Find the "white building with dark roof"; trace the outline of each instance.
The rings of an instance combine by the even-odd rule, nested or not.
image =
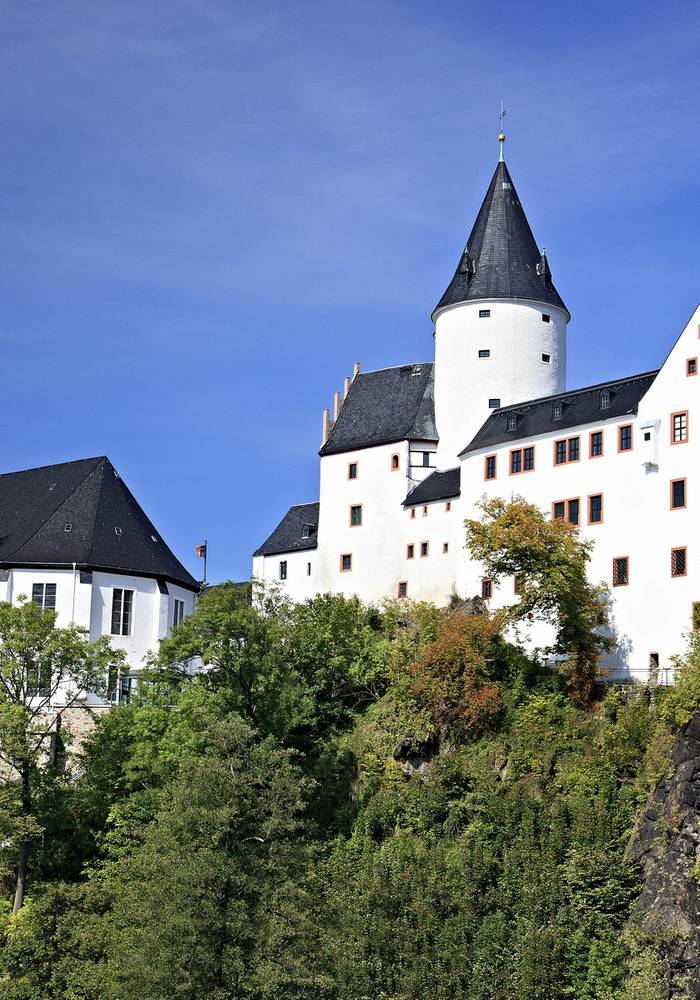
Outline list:
[[[434,313],[435,360],[361,374],[358,364],[323,419],[319,503],[293,507],[254,555],[253,576],[261,581],[278,583],[295,601],[327,591],[359,596],[370,603],[398,595],[446,604],[451,596],[481,596],[495,606],[513,601],[514,580],[495,586],[465,551],[464,519],[477,516],[482,496],[524,497],[554,518],[568,518],[594,543],[590,577],[609,585],[617,647],[605,665],[613,678],[672,680],[671,658],[680,650],[700,605],[700,544],[692,527],[700,441],[692,431],[694,402],[699,392],[700,306],[675,341],[660,370],[566,391],[566,333],[570,314],[553,283],[549,262],[536,243],[505,162],[501,136],[501,157],[455,272]],[[532,647],[547,647],[551,638],[546,628],[534,626],[527,640]]]
[[[56,612],[58,627],[74,624],[87,628],[91,642],[104,635],[109,636],[113,646],[125,652],[127,668],[110,678],[110,701],[127,700],[146,657],[183,617],[192,613],[200,586],[174,555],[106,456],[97,457],[0,475],[0,601],[16,603],[22,596]],[[90,694],[87,704],[100,705],[102,700]],[[60,692],[57,703],[49,707],[60,709]]]

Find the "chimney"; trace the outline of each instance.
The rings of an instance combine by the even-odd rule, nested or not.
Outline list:
[[[350,377],[345,377],[344,382],[343,399],[346,399],[351,383]]]
[[[356,361],[353,367],[353,372],[352,377],[353,381],[359,373],[360,371],[360,362]]]
[[[342,404],[341,392],[335,392],[334,396],[333,409],[333,419],[334,423],[337,420]]]
[[[329,438],[331,429],[330,412],[328,408],[323,410],[322,425],[322,439],[321,446],[323,447]]]

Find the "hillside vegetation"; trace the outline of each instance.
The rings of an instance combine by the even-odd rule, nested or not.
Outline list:
[[[1,789],[0,816],[3,895],[0,994],[8,1000],[478,1000],[661,1000],[665,995],[665,940],[638,939],[627,920],[640,891],[639,871],[624,856],[633,823],[668,764],[673,735],[700,707],[700,646],[693,636],[675,689],[601,693],[590,685],[586,651],[598,640],[577,633],[555,595],[547,598],[570,656],[555,674],[503,639],[504,619],[457,605],[450,611],[403,601],[376,608],[328,594],[293,607],[271,593],[254,607],[241,587],[213,589],[163,646],[135,700],[104,715],[65,769],[57,759],[35,766],[32,776],[34,811],[26,902],[15,916],[10,912],[17,847],[18,788],[9,777]],[[189,677],[177,666],[198,654],[211,666],[207,674]]]

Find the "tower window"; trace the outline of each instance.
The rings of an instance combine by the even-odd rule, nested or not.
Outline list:
[[[517,414],[512,413],[508,414],[507,423],[507,430],[512,431],[516,430],[518,421]]]
[[[357,463],[353,462],[348,464],[348,479],[357,479],[358,467]]]
[[[478,356],[480,359],[489,358],[490,356],[490,349],[480,349],[478,352]]]
[[[410,517],[411,519],[415,519],[416,514],[416,510],[414,506],[412,509],[411,507]]]
[[[430,467],[430,452],[422,452],[422,467]]]
[[[615,557],[613,560],[613,587],[629,585],[629,559],[626,557]]]
[[[490,318],[490,309],[480,309],[479,312],[479,318]]]
[[[350,508],[350,526],[362,526],[362,505],[352,505]]]
[[[488,578],[482,579],[481,592],[482,599],[487,600],[491,598],[493,593],[493,581]]]
[[[670,503],[671,509],[680,509],[686,507],[686,480],[684,479],[671,481],[671,492]]]
[[[429,553],[429,543],[426,541],[420,543],[420,557],[427,557]]]
[[[398,598],[404,598],[407,596],[407,592],[408,586],[407,582],[403,581],[404,582],[399,582],[398,587]]]
[[[449,549],[449,543],[444,541],[443,546],[443,554],[447,554]]]
[[[310,577],[311,575],[311,562],[307,562],[307,576]]]
[[[391,471],[395,471],[399,470],[400,466],[400,457],[398,453],[394,453],[391,457]]]
[[[610,391],[606,389],[601,391],[599,399],[599,403],[600,409],[608,409],[610,406]]]
[[[406,558],[410,560],[410,559],[414,559],[415,552],[415,548],[414,544],[408,544],[406,551]]]
[[[352,554],[342,554],[340,558],[340,572],[346,572],[351,571],[352,567]]]
[[[557,401],[553,403],[552,414],[552,420],[560,420],[563,415],[563,405],[561,401]],[[543,357],[544,360],[544,354]]]
[[[548,323],[549,323],[551,319],[550,314],[542,313],[541,317],[543,322]]]
[[[680,548],[675,548],[671,550],[671,573],[672,577],[685,576],[687,572],[687,550],[685,546]]]
[[[549,354],[543,353],[541,356],[543,362],[546,363],[550,363],[551,359],[551,355]]]
[[[500,398],[490,398],[488,404],[489,408],[496,409],[500,408],[501,403]]]
[[[181,624],[184,618],[185,602],[179,599],[174,599],[173,610],[173,628],[174,628]]]

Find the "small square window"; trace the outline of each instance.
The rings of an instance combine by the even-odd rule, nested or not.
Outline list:
[[[348,479],[353,479],[351,480],[357,479],[358,465],[354,463],[349,463],[348,468]]]
[[[500,408],[501,403],[500,398],[490,398],[488,403],[489,409],[496,409]]]
[[[496,478],[496,455],[485,456],[485,467],[484,478],[488,480]]]
[[[398,587],[398,598],[405,598],[407,595],[408,585],[406,581],[402,582],[399,582]]]
[[[550,314],[543,313],[542,316],[542,321],[546,323],[550,322],[551,318]]]
[[[481,359],[485,359],[490,357],[490,350],[488,349],[480,349],[478,352],[478,357]]]
[[[352,567],[352,554],[342,554],[340,558],[340,566],[341,572],[346,572],[351,571]]]
[[[491,314],[489,309],[480,309],[479,312],[479,318],[489,318]]]
[[[422,558],[428,556],[429,552],[429,543],[426,541],[420,543],[420,555]]]
[[[698,371],[698,362],[697,358],[691,358],[687,359],[686,366],[686,372],[687,376],[693,376],[697,375]]]
[[[644,441],[647,442],[651,441],[651,431],[645,431],[644,434]]]
[[[414,544],[408,544],[406,551],[406,558],[410,560],[410,559],[414,559],[415,549]]]
[[[544,352],[541,356],[542,362],[549,364],[551,360],[551,355]]]
[[[685,576],[687,572],[687,549],[684,547],[671,549],[671,573],[672,577]]]
[[[678,509],[686,507],[686,483],[685,479],[678,479],[680,480],[671,481],[671,509]]]
[[[481,586],[481,593],[482,599],[486,600],[491,599],[493,592],[493,581],[488,578],[483,578]]]
[[[613,586],[626,586],[629,582],[629,562],[628,557],[617,557],[613,559]]]

